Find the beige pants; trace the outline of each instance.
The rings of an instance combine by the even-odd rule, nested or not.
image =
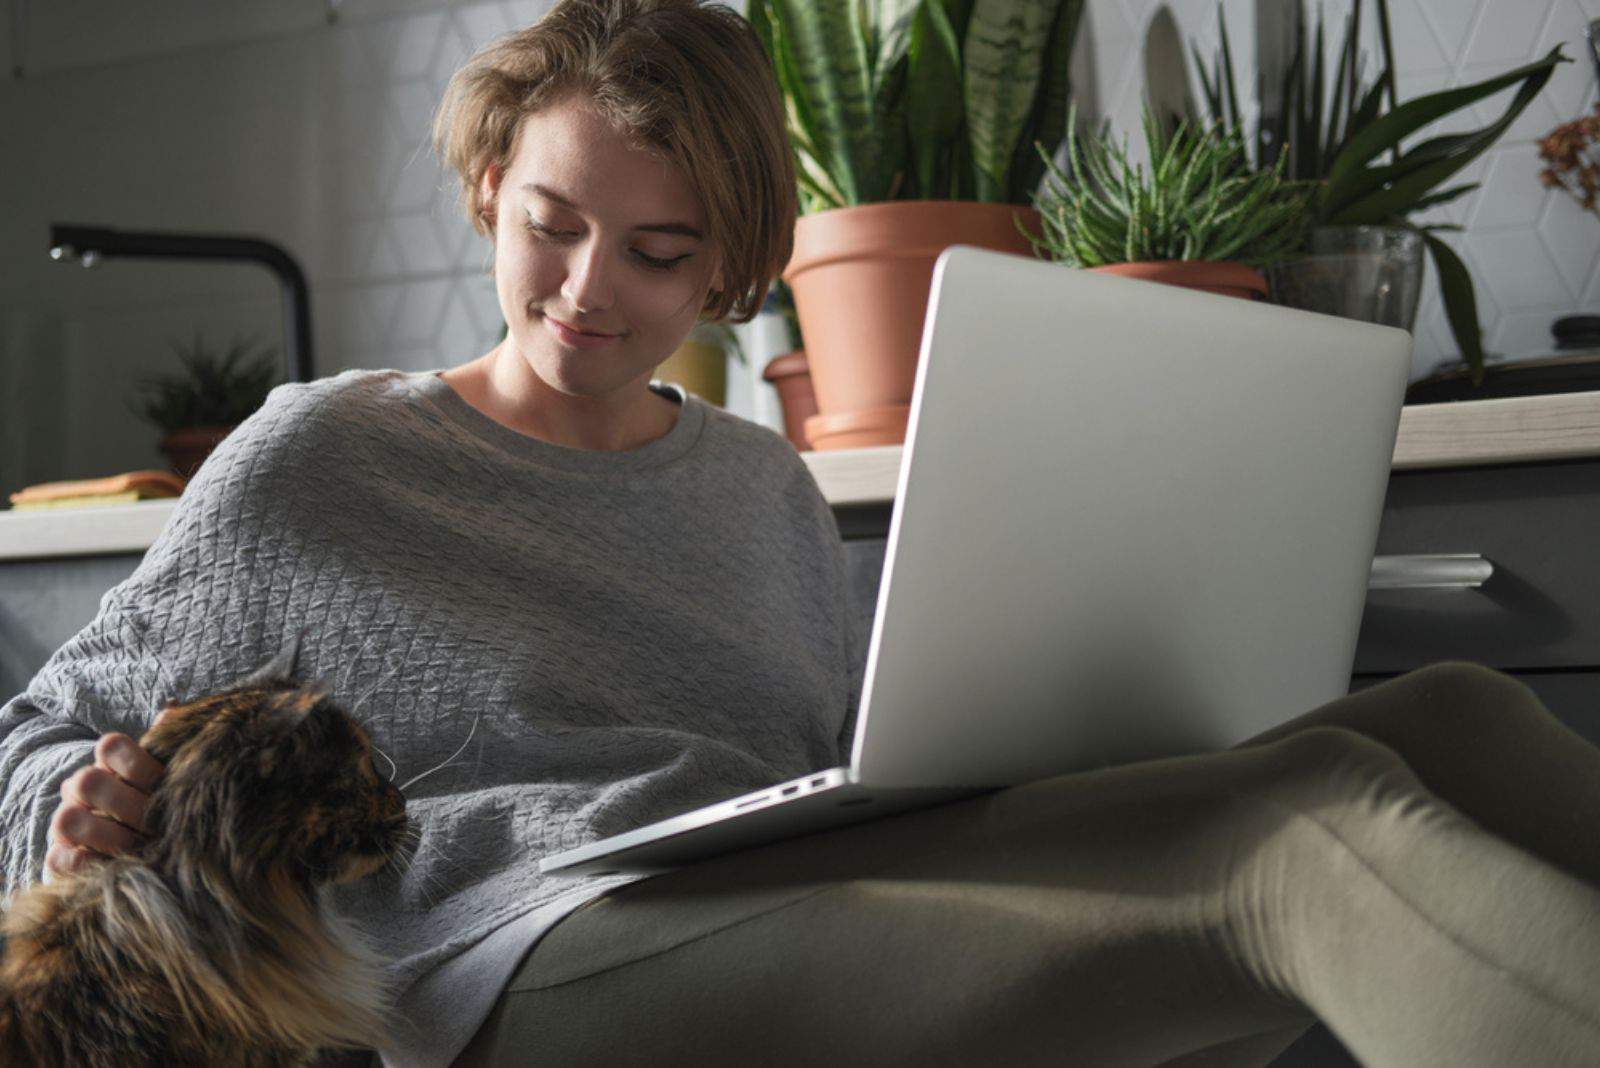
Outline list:
[[[530,953],[459,1064],[576,1066],[775,1065],[1265,1065],[1318,1017],[1366,1064],[1399,1068],[1600,1064],[1600,752],[1561,724],[1515,679],[1471,665],[1446,663],[1336,701],[1230,751],[1061,776],[970,799],[719,857],[621,888],[560,922]]]

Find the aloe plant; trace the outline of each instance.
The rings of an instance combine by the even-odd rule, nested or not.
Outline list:
[[[1383,65],[1370,85],[1363,79],[1358,44],[1363,3],[1355,0],[1331,84],[1324,85],[1323,30],[1320,14],[1309,49],[1303,29],[1282,86],[1285,111],[1273,124],[1257,127],[1255,168],[1263,170],[1262,146],[1287,146],[1291,177],[1320,183],[1311,205],[1316,225],[1394,225],[1419,232],[1438,272],[1447,322],[1476,383],[1482,383],[1484,356],[1473,281],[1463,261],[1434,233],[1463,229],[1453,224],[1413,222],[1409,216],[1449,202],[1479,187],[1477,182],[1439,188],[1494,143],[1548,82],[1557,64],[1570,61],[1559,44],[1542,59],[1472,85],[1436,92],[1399,104],[1387,0],[1376,0]],[[1220,44],[1210,75],[1196,52],[1207,109],[1214,120],[1241,122],[1230,47],[1219,3]],[[1513,86],[1519,87],[1499,118],[1480,129],[1434,137],[1405,149],[1402,143],[1428,125]]]
[[[751,0],[750,19],[771,58],[785,102],[803,213],[891,200],[946,199],[1025,204],[1044,176],[1044,163],[1034,154],[1035,141],[1053,153],[1065,135],[1069,92],[1068,63],[1085,0]]]
[[[1311,184],[1284,179],[1285,155],[1268,171],[1251,171],[1240,131],[1218,124],[1206,128],[1182,121],[1169,136],[1157,115],[1147,107],[1142,118],[1150,168],[1130,163],[1126,148],[1113,142],[1105,123],[1097,136],[1079,141],[1075,110],[1069,116],[1066,154],[1070,180],[1039,147],[1053,180],[1036,198],[1044,235],[1035,238],[1019,221],[1017,228],[1052,259],[1079,268],[1114,263],[1159,260],[1230,261],[1260,267],[1296,253],[1303,242]]]
[[[232,426],[241,422],[262,405],[282,372],[273,348],[267,347],[252,356],[250,345],[238,339],[223,353],[205,347],[197,332],[193,345],[186,350],[177,340],[171,343],[185,370],[181,373],[141,377],[138,387],[144,396],[131,409],[167,433],[202,426]]]

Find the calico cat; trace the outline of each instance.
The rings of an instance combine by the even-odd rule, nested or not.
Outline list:
[[[18,894],[3,920],[4,952],[0,960],[0,1064],[84,1066],[191,1065],[277,1066],[309,1063],[319,1048],[374,1047],[384,1040],[386,995],[378,961],[362,951],[318,905],[318,885],[358,880],[399,857],[408,827],[402,794],[374,769],[371,744],[362,728],[319,689],[292,681],[295,646],[227,691],[168,707],[139,743],[167,768],[147,807],[148,836],[136,856],[118,857]]]

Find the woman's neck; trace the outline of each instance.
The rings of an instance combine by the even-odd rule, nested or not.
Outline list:
[[[617,451],[638,448],[671,432],[681,411],[679,405],[649,389],[646,382],[623,398],[570,398],[547,387],[513,348],[505,342],[484,356],[439,375],[462,399],[491,419],[513,431],[557,445],[586,450]]]

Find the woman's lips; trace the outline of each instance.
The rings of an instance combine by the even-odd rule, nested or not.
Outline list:
[[[601,347],[617,340],[618,335],[600,335],[581,332],[573,329],[546,315],[542,317],[547,328],[562,343],[573,347],[586,349]]]

